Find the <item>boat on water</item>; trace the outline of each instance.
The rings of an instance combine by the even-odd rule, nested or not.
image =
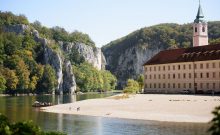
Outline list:
[[[49,102],[43,102],[35,101],[32,105],[32,107],[43,107],[52,106],[53,104]]]

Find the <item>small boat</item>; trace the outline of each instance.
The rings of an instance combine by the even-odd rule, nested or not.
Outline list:
[[[49,102],[43,102],[35,101],[33,105],[32,103],[32,107],[43,107],[52,106],[53,104]]]

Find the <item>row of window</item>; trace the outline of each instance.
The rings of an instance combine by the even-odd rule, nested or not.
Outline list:
[[[191,89],[193,84],[194,83],[182,83],[184,84],[178,83],[166,83],[168,84],[164,83],[157,83],[159,84],[155,83],[151,83],[149,84],[145,84],[145,88],[160,88],[158,89],[163,88],[177,88],[181,89],[179,88],[187,89],[187,88]],[[217,87],[217,83],[200,83],[199,86],[196,82],[194,85],[196,86],[193,86],[198,88],[196,89],[216,89]],[[218,88],[220,88],[220,83],[219,86]],[[182,88],[181,86],[182,84]]]
[[[174,73],[172,74],[161,74],[163,75],[159,74],[149,75],[145,75],[145,79],[180,79],[193,78],[193,73],[181,73],[183,74],[178,73]],[[197,78],[217,78],[217,74],[216,76],[217,73],[219,78],[220,76],[220,72],[218,73],[214,72],[210,73],[212,72],[207,72],[205,73],[194,73],[194,77]]]
[[[205,32],[205,27],[203,25],[202,30],[202,32]],[[198,30],[196,26],[195,28],[195,32],[198,32]]]
[[[175,69],[180,70],[184,70],[188,68],[188,69],[192,69],[192,64],[186,64],[188,65],[183,64],[185,65],[175,65],[169,66],[171,65],[165,66],[166,65],[162,66],[157,66],[149,67],[145,67],[145,71],[164,71],[169,70],[167,71],[172,70],[177,70]],[[211,68],[215,68],[217,67],[215,62],[211,63],[204,63],[194,64],[194,69],[206,69],[204,68],[208,69]],[[220,67],[220,62],[219,64],[219,69]]]

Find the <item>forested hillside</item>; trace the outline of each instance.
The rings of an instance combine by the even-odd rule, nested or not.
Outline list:
[[[92,66],[82,54],[85,53],[77,51],[77,47],[83,47],[90,50],[91,55],[94,55],[93,52],[96,48],[94,43],[88,35],[77,31],[70,33],[63,28],[59,27],[48,28],[42,25],[37,21],[31,24],[24,15],[15,15],[10,12],[0,12],[0,92],[12,94],[19,93],[47,93],[51,94],[56,92],[61,93],[71,93],[76,91],[76,89],[84,92],[93,91],[105,91],[114,89],[116,83],[116,79],[110,72],[103,70],[99,70]],[[69,49],[64,50],[64,46]],[[87,69],[82,71],[81,68]]]
[[[155,54],[162,50],[168,49],[189,47],[192,46],[192,24],[183,24],[185,25],[174,24],[161,24],[149,27],[143,28],[132,33],[126,36],[111,42],[103,47],[102,46],[102,50],[106,58],[107,62],[107,69],[111,71],[115,75],[116,75],[119,80],[119,86],[120,84],[124,85],[127,79],[131,78],[135,79],[137,76],[143,72],[142,67],[143,62],[151,58]],[[215,22],[208,22],[209,38],[209,43],[212,44],[220,42],[220,20]]]

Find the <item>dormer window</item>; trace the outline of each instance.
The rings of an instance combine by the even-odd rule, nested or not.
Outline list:
[[[203,25],[202,30],[202,32],[205,32],[205,27]]]
[[[195,32],[197,32],[197,27],[195,27]]]

